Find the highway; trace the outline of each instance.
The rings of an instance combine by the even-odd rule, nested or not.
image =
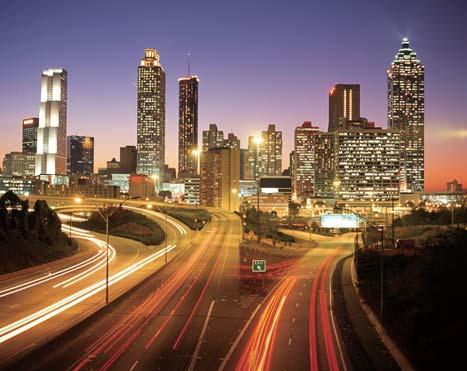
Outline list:
[[[0,367],[4,367],[70,328],[101,308],[105,305],[105,255],[106,249],[105,236],[72,227],[72,237],[78,241],[81,252],[74,256],[0,277]],[[111,236],[109,252],[110,290],[110,300],[115,299],[130,289],[164,265],[165,243],[158,246],[147,246],[132,240]],[[167,225],[168,231],[167,250],[169,259],[173,259],[178,252],[189,247],[192,232],[181,223],[169,217]],[[150,210],[140,210],[145,214],[165,227],[165,216]],[[63,231],[69,232],[69,225],[63,224]],[[79,206],[74,210],[84,210],[86,206]]]
[[[270,370],[296,370],[301,369],[324,370],[347,370],[347,362],[331,311],[331,277],[336,261],[352,252],[353,235],[345,235],[340,238],[321,238],[318,248],[312,249],[283,275],[275,278],[264,287],[259,279],[257,292],[248,292],[243,286],[239,246],[241,235],[241,223],[237,216],[215,210],[212,222],[194,236],[192,248],[179,253],[168,265],[130,292],[111,304],[109,308],[29,356],[14,367],[34,369],[105,370]]]
[[[346,370],[348,363],[331,310],[331,278],[335,263],[341,258],[351,253],[354,234],[348,234],[338,238],[323,237],[318,240],[319,246],[309,251],[288,274],[277,280],[274,288],[261,304],[257,311],[250,319],[242,334],[237,339],[223,363],[221,369],[236,370]]]

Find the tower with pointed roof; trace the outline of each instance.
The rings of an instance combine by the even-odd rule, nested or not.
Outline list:
[[[388,105],[388,124],[389,128],[400,130],[401,146],[400,169],[400,192],[420,192],[424,190],[424,107],[425,96],[424,87],[424,66],[417,57],[416,53],[411,49],[408,38],[403,38],[401,46],[387,73]]]

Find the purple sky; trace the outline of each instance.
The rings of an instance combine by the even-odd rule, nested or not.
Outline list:
[[[173,166],[177,164],[178,77],[186,73],[186,52],[192,52],[192,72],[200,77],[199,130],[206,129],[209,123],[216,123],[224,132],[233,131],[240,137],[244,147],[248,136],[265,129],[271,121],[284,133],[283,167],[288,166],[288,154],[293,145],[293,128],[308,119],[326,130],[328,109],[327,94],[333,83],[361,83],[362,115],[386,127],[386,71],[399,47],[402,36],[407,36],[426,68],[426,181],[428,190],[444,189],[446,181],[455,177],[467,186],[467,72],[467,29],[464,23],[467,16],[467,4],[463,1],[335,1],[326,3],[314,1],[76,1],[17,1],[0,2],[0,122],[2,129],[0,139],[0,158],[6,152],[21,149],[20,125],[22,118],[38,114],[41,70],[50,67],[65,67],[69,73],[68,134],[91,135],[96,139],[96,164],[101,167],[107,159],[118,156],[119,146],[136,143],[136,69],[145,47],[157,47],[167,76],[167,160]]]

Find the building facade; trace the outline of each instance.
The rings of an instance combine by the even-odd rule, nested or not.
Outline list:
[[[120,169],[121,173],[130,174],[136,173],[137,165],[137,150],[135,146],[130,146],[128,145],[124,147],[120,147]]]
[[[330,132],[339,128],[339,124],[344,119],[350,120],[360,119],[360,84],[335,84],[329,94],[329,122],[328,131]]]
[[[335,131],[336,181],[335,185],[336,197],[338,201],[354,201],[358,200],[369,201],[385,201],[399,198],[399,164],[400,142],[399,130],[395,129],[384,130],[380,128],[351,127]]]
[[[67,169],[68,173],[85,174],[94,174],[94,137],[73,135],[67,137]]]
[[[35,161],[36,157],[35,154],[30,153],[16,152],[12,152],[5,155],[2,166],[3,170],[3,174],[9,176],[35,176]]]
[[[400,171],[401,185],[401,192],[418,192],[424,190],[424,101],[425,94],[424,87],[424,66],[417,57],[416,53],[410,48],[409,39],[403,38],[401,47],[387,72],[388,106],[388,127],[395,129],[399,129],[401,137],[401,167]]]
[[[228,133],[228,135],[226,139],[224,141],[223,146],[229,148],[240,149],[240,139],[233,133]]]
[[[144,175],[156,176],[162,181],[161,177],[165,162],[165,72],[160,62],[160,58],[156,49],[146,48],[145,55],[138,66],[137,105],[137,173]]]
[[[22,152],[36,155],[37,151],[37,134],[39,123],[39,118],[35,117],[31,117],[33,118],[28,118],[23,120],[22,125]]]
[[[210,124],[209,126],[209,130],[205,131],[203,131],[202,136],[202,151],[206,153],[209,149],[220,148],[224,146],[224,135],[223,131],[219,131],[216,124]]]
[[[206,152],[202,158],[200,175],[201,179],[200,198],[201,204],[230,211],[235,211],[239,209],[240,186],[240,152],[238,149],[226,148],[214,148]]]
[[[39,117],[39,125],[37,131],[37,147],[35,169],[36,175],[65,175],[67,170],[66,145],[67,119],[67,71],[62,68],[52,68],[43,71],[41,81],[41,97]]]
[[[294,166],[293,179],[294,180],[293,185],[294,192],[297,198],[313,197],[314,193],[315,169],[315,160],[316,156],[315,145],[315,135],[319,130],[318,126],[313,126],[311,121],[305,121],[303,124],[295,129],[294,140],[294,158],[293,162]]]
[[[262,141],[259,148],[259,176],[280,176],[282,171],[282,131],[276,131],[275,124],[269,124],[267,131],[262,131]]]
[[[197,159],[193,152],[198,149],[198,94],[199,80],[197,76],[190,76],[179,79],[179,142],[178,171],[179,177],[190,177],[197,174]]]
[[[315,161],[314,178],[314,196],[320,198],[325,198],[334,197],[334,186],[336,166],[335,153],[335,134],[328,132],[318,132],[314,134],[314,157]]]

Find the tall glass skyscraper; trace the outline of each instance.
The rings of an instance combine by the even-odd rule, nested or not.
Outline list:
[[[187,76],[189,77],[179,78],[179,155],[178,159],[179,177],[190,177],[197,174],[197,157],[193,155],[193,150],[197,149],[198,145],[198,94],[199,80],[197,76]]]
[[[39,125],[37,133],[37,149],[35,169],[36,175],[65,175],[67,170],[66,147],[67,115],[67,71],[62,68],[52,68],[43,71],[41,82],[41,96],[39,118]]]
[[[160,58],[156,49],[149,48],[145,50],[145,55],[138,68],[137,105],[137,172],[144,175],[157,176],[161,183],[165,161],[165,73],[163,68],[160,63]]]
[[[401,143],[400,176],[400,192],[415,192],[424,190],[424,66],[417,57],[416,53],[410,48],[409,39],[403,38],[401,47],[387,72],[388,82],[388,127],[400,130]]]

